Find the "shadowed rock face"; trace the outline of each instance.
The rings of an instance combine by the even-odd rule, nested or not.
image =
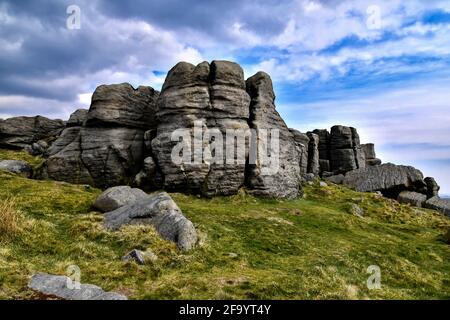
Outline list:
[[[272,82],[269,75],[263,72],[259,72],[246,81],[247,91],[251,97],[250,114],[250,127],[258,131],[265,130],[269,131],[275,129],[279,131],[279,155],[278,164],[273,163],[268,167],[277,167],[277,172],[266,175],[264,171],[264,164],[257,163],[248,165],[247,176],[247,184],[253,194],[261,196],[288,198],[293,198],[297,197],[299,193],[300,175],[300,159],[293,133],[289,129],[278,113],[275,109],[275,95],[273,89]],[[258,149],[264,147],[258,136]],[[266,142],[271,146],[271,141]]]
[[[155,124],[156,98],[159,93],[148,87],[140,87],[135,90],[128,83],[119,85],[101,86],[94,92],[91,108],[88,113],[77,111],[71,117],[70,124],[47,152],[48,158],[41,169],[39,175],[44,178],[83,184],[90,184],[102,188],[129,183],[139,170],[145,156],[144,137],[144,131]]]
[[[15,117],[4,120],[0,120],[0,147],[11,149],[23,149],[41,140],[52,141],[59,135],[65,126],[64,122],[61,120],[53,120],[40,116],[34,117]]]

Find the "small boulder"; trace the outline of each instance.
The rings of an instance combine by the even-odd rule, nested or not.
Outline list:
[[[139,199],[132,203],[123,206],[115,210],[105,214],[104,226],[108,229],[113,230],[118,230],[122,225],[137,224],[148,224],[153,225],[159,234],[165,239],[176,243],[178,247],[181,251],[187,251],[193,248],[197,241],[197,234],[192,222],[185,217],[177,205],[166,192],[163,192],[150,195],[142,199]]]
[[[328,185],[328,184],[322,181],[319,182],[320,187],[327,187]]]
[[[109,212],[117,209],[123,206],[128,204],[133,203],[140,199],[143,199],[148,196],[145,192],[141,190],[136,188],[132,188],[128,186],[116,186],[108,189],[101,194],[96,200],[93,206],[102,212]]]
[[[416,207],[423,207],[423,206],[427,199],[427,196],[423,194],[415,192],[409,191],[404,191],[399,194],[398,199],[397,197],[398,202],[406,204],[410,204]]]
[[[153,262],[157,260],[158,259],[156,255],[151,251],[150,250],[144,251],[134,249],[123,257],[122,260],[123,260],[127,262],[131,262],[133,261],[140,265],[143,265],[149,262]]]
[[[52,275],[45,273],[38,273],[33,275],[28,284],[29,288],[42,294],[55,297],[66,300],[127,300],[127,297],[116,293],[106,292],[101,288],[95,285],[89,284],[80,284],[78,288],[76,286],[73,288],[69,287],[68,284],[73,284],[70,278],[63,276]]]
[[[10,172],[21,176],[26,178],[30,178],[32,176],[33,170],[31,166],[28,163],[24,161],[14,160],[4,160],[0,161],[0,170],[2,170]]]

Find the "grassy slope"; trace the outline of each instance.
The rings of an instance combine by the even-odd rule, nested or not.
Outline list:
[[[0,242],[0,298],[36,298],[34,294],[26,289],[29,275],[40,271],[64,275],[68,266],[74,264],[80,266],[82,282],[97,284],[105,289],[121,292],[132,298],[161,299],[349,299],[387,299],[450,298],[450,247],[442,242],[442,234],[450,225],[450,220],[428,210],[420,210],[369,194],[358,193],[336,186],[322,188],[317,185],[305,187],[306,198],[293,201],[265,200],[251,197],[243,192],[233,197],[206,199],[178,194],[171,194],[187,217],[193,221],[200,232],[201,240],[200,246],[189,254],[180,254],[171,243],[161,240],[150,226],[127,227],[118,232],[103,231],[101,214],[91,211],[90,205],[100,192],[96,189],[56,182],[27,180],[7,173],[0,173],[0,201],[14,201],[21,220],[22,229],[18,235]],[[133,248],[152,249],[160,259],[152,265],[139,266],[121,261],[121,256]],[[368,290],[366,268],[371,265],[381,266],[382,286],[381,290]],[[24,158],[39,166],[40,159],[32,159],[23,153],[0,151],[0,158]],[[360,218],[349,213],[351,203],[356,203],[366,211],[367,217]]]

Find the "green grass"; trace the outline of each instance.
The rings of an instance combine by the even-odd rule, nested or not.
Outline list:
[[[236,196],[207,199],[179,194],[171,194],[186,216],[193,221],[200,234],[200,245],[188,254],[179,253],[173,244],[162,240],[150,226],[129,226],[117,232],[107,232],[102,227],[102,214],[92,211],[91,204],[101,190],[58,182],[28,180],[11,174],[0,172],[0,201],[14,200],[16,210],[21,213],[22,226],[19,233],[0,242],[0,299],[33,299],[37,296],[26,288],[27,281],[32,274],[38,271],[65,275],[68,265],[78,265],[81,270],[81,282],[97,284],[105,289],[124,293],[132,299],[450,299],[450,246],[443,242],[443,235],[450,225],[450,220],[432,211],[414,208],[371,194],[358,193],[339,186],[320,187],[316,185],[305,187],[306,198],[290,201],[259,199],[248,195],[243,191]],[[121,261],[123,255],[133,248],[153,250],[159,258],[157,262],[143,266]],[[371,264],[381,267],[381,290],[369,290],[365,284],[369,276],[367,269]],[[359,205],[367,214],[362,218],[351,214],[351,203]],[[0,151],[0,159],[6,154],[14,158],[14,153]],[[32,163],[39,163],[40,159],[32,159]],[[25,156],[21,152],[17,158]]]

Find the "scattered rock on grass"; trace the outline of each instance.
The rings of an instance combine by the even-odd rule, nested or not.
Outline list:
[[[443,199],[438,196],[436,196],[426,201],[424,205],[425,208],[432,209],[440,212],[448,216],[450,216],[450,200]]]
[[[324,182],[322,181],[319,183],[320,187],[327,187],[328,186],[327,183]]]
[[[33,275],[27,286],[33,290],[45,295],[52,296],[66,300],[127,300],[127,297],[113,292],[106,292],[101,288],[95,285],[89,284],[82,284],[77,288],[75,285],[72,290],[68,285],[69,284],[74,285],[69,278],[65,276],[52,275],[45,273],[38,273]]]

